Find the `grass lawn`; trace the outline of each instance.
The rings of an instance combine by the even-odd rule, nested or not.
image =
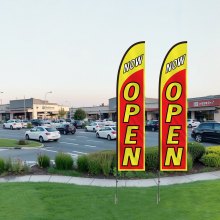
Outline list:
[[[0,183],[0,219],[9,220],[13,219],[20,220],[55,220],[84,219],[111,220],[115,219],[124,220],[166,220],[170,219],[173,220],[201,220],[199,219],[215,220],[220,219],[219,197],[220,187],[220,181],[208,181],[170,186],[165,186],[161,187],[161,202],[157,206],[156,199],[157,187],[145,188],[118,188],[119,201],[118,205],[114,205],[114,200],[115,188],[92,187],[50,183]]]
[[[27,145],[18,145],[18,140],[14,139],[0,139],[0,148],[9,147],[37,147],[41,146],[41,144],[37,142],[31,141],[27,141],[30,143]]]

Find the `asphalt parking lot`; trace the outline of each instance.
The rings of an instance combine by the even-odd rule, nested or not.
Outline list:
[[[28,150],[22,149],[23,150],[15,149],[0,149],[0,157],[5,158],[18,158],[25,161],[30,164],[35,163],[36,159],[39,154],[46,154],[53,160],[58,152],[62,152],[69,153],[73,157],[75,157],[93,152],[104,150],[112,150],[116,149],[116,141],[114,140],[109,141],[106,139],[97,139],[94,132],[85,132],[84,129],[78,129],[74,135],[71,134],[67,135],[61,135],[59,142],[44,142],[44,147],[37,149],[32,149]],[[14,130],[4,129],[0,128],[0,138],[21,139],[23,140],[26,129],[18,130]],[[158,132],[152,132],[148,131],[150,132],[146,132],[146,147],[158,146]],[[192,141],[194,140],[190,137],[191,133],[191,129],[188,129],[188,141]],[[213,143],[203,143],[207,146],[214,145]]]

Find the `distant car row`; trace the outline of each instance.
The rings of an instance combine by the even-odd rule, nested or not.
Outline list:
[[[49,141],[57,141],[61,138],[60,133],[65,135],[70,134],[75,134],[76,130],[75,126],[74,126],[70,124],[61,124],[63,125],[57,128],[53,127],[41,126],[37,126],[25,132],[25,137],[28,141],[30,139],[35,140],[39,140],[40,142]]]

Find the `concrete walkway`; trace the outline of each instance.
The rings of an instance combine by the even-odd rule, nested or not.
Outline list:
[[[81,185],[91,186],[110,187],[115,187],[116,183],[115,179],[106,179],[88,178],[72,177],[68,176],[48,175],[26,175],[24,176],[19,176],[1,177],[0,179],[0,183],[11,182],[42,182],[61,183]],[[172,177],[164,177],[160,178],[160,185],[167,185],[187,183],[204,180],[211,180],[220,179],[220,171],[214,171],[216,172],[211,172],[195,174],[187,175]],[[157,178],[152,179],[129,180],[118,180],[118,187],[148,187],[155,186],[159,183]]]

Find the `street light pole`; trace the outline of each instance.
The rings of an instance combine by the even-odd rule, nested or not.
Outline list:
[[[26,109],[25,96],[24,97],[24,120],[26,120]]]
[[[5,93],[1,91],[0,91],[0,93]],[[2,98],[1,100],[1,106],[2,104]]]
[[[46,116],[46,100],[47,94],[51,93],[50,94],[53,92],[51,91],[50,91],[45,93],[44,106],[44,119]]]

